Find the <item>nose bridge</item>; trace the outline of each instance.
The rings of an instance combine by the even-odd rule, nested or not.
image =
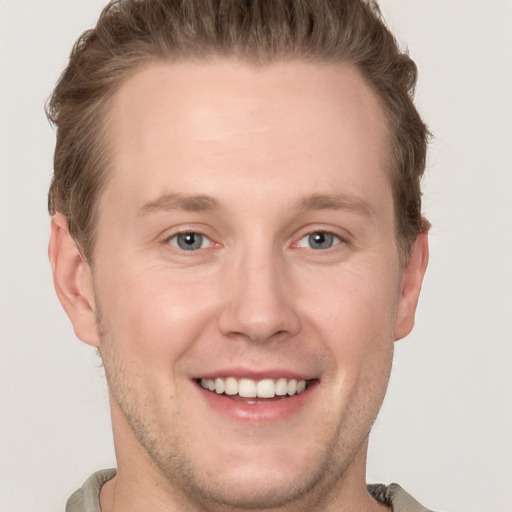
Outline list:
[[[247,245],[238,252],[231,262],[229,272],[229,286],[225,287],[227,291],[220,319],[220,328],[225,335],[236,336],[241,336],[256,342],[263,342],[273,339],[278,335],[294,335],[300,327],[300,322],[292,300],[284,260],[267,239],[265,243]]]

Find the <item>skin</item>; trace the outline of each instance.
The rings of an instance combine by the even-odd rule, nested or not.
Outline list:
[[[117,90],[109,116],[112,173],[100,200],[93,269],[76,251],[60,213],[54,216],[49,250],[57,292],[79,338],[101,350],[110,393],[118,475],[102,488],[101,503],[104,512],[145,510],[161,511],[270,510],[279,511],[384,510],[366,493],[365,466],[368,434],[384,397],[392,361],[394,341],[410,333],[428,254],[426,233],[417,237],[406,265],[400,266],[395,237],[393,200],[387,163],[388,128],[378,98],[353,66],[282,62],[259,67],[223,59],[203,63],[154,63],[137,72]],[[287,371],[305,376],[315,383],[303,396],[291,413],[271,416],[229,417],[214,406],[194,379],[235,369],[241,374]],[[175,234],[185,231],[204,234],[202,247],[193,251],[180,250]],[[333,246],[321,249],[311,247],[310,233],[333,233]]]

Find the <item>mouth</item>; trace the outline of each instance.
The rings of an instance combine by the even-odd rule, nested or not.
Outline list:
[[[280,377],[276,379],[267,378],[259,380],[247,378],[238,378],[230,376],[225,378],[221,377],[213,378],[202,378],[196,380],[197,384],[203,389],[217,395],[221,395],[227,398],[249,404],[263,403],[299,395],[303,393],[312,385],[315,380],[310,380]]]
[[[308,409],[308,404],[317,403],[314,399],[320,388],[320,379],[312,376],[276,369],[265,372],[253,371],[245,369],[234,369],[204,375],[199,375],[193,378],[193,383],[207,405],[208,409],[213,412],[215,418],[222,417],[231,421],[260,426],[278,424],[290,420]]]

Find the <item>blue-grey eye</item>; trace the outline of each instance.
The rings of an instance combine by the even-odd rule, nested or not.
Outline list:
[[[179,233],[171,238],[169,239],[169,243],[174,246],[182,250],[188,251],[192,251],[200,249],[205,247],[208,243],[208,238],[200,233],[188,232],[184,233]]]
[[[298,243],[298,247],[305,247],[317,250],[328,249],[339,243],[340,243],[340,239],[335,235],[331,233],[327,232],[318,231],[318,232],[309,233],[300,239]]]

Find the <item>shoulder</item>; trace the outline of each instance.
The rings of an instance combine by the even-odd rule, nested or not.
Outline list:
[[[409,494],[399,485],[395,483],[393,483],[388,486],[386,493],[393,507],[393,512],[433,512],[433,511],[424,507],[414,498]]]
[[[368,491],[378,502],[392,507],[393,512],[435,512],[426,508],[422,505],[399,485],[395,483],[393,483],[388,486],[381,484],[368,484]]]
[[[65,512],[101,512],[99,496],[102,485],[111,479],[116,475],[116,469],[106,469],[94,473],[88,478],[81,488],[74,492],[68,500],[66,504]]]

